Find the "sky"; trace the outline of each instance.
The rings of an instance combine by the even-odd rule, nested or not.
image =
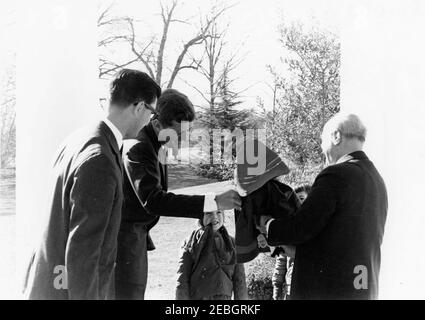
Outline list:
[[[226,1],[234,5],[218,20],[221,26],[228,26],[226,34],[226,55],[236,54],[243,59],[233,74],[235,81],[235,91],[243,91],[242,98],[243,102],[242,107],[250,108],[255,106],[257,97],[261,97],[267,105],[271,105],[272,95],[271,85],[272,79],[266,67],[267,65],[278,66],[282,53],[282,49],[279,43],[278,25],[283,21],[291,22],[299,21],[307,25],[315,24],[337,33],[339,26],[342,1],[319,1],[305,0],[297,1],[279,0],[266,0],[262,1],[246,0],[244,1]],[[125,0],[116,2],[102,1],[102,6],[114,3],[112,11],[116,16],[125,15],[130,16],[140,20],[136,33],[141,38],[160,33],[162,26],[159,14],[160,10],[159,1],[153,0],[137,1]],[[174,87],[188,94],[196,105],[206,104],[200,94],[190,86],[194,86],[203,92],[207,89],[205,80],[192,70],[188,70],[179,75],[185,80],[176,80]],[[172,66],[184,40],[196,31],[196,27],[183,24],[175,23],[171,28],[166,53]],[[177,18],[193,17],[190,21],[197,22],[199,16],[207,11],[211,6],[212,1],[187,0],[181,2],[175,13]],[[121,58],[127,54],[125,50],[116,53]],[[185,82],[191,83],[189,87]]]
[[[8,5],[8,3],[2,1],[0,4],[0,95],[2,94],[3,86],[4,82],[6,79],[4,71],[8,69],[15,63],[16,43],[16,24],[15,11],[13,7]]]
[[[299,21],[307,25],[314,24],[338,33],[340,23],[341,11],[346,1],[326,0],[319,1],[309,0],[290,1],[286,0],[265,0],[261,1],[249,0],[222,1],[217,0],[217,4],[224,3],[231,6],[219,20],[220,26],[227,26],[226,39],[226,56],[235,54],[242,60],[233,73],[235,91],[243,91],[241,98],[243,102],[242,107],[250,108],[255,106],[257,97],[261,97],[267,106],[271,105],[272,95],[272,79],[266,65],[279,66],[283,52],[278,40],[278,26],[283,21],[290,22]],[[113,3],[112,14],[116,16],[129,16],[137,20],[136,27],[136,32],[139,39],[146,39],[154,34],[159,35],[162,28],[160,13],[160,2],[156,0],[122,0],[118,1],[108,0],[98,0],[100,9]],[[176,58],[181,49],[183,41],[196,32],[196,26],[200,16],[209,10],[215,1],[207,0],[180,0],[175,13],[176,18],[188,18],[191,24],[175,23],[170,29],[170,34],[166,48],[166,54],[168,58],[166,65],[173,66]],[[1,45],[0,56],[0,71],[15,62],[15,55],[18,39],[16,32],[17,13],[19,9],[13,1],[0,1],[0,41]],[[206,80],[192,70],[185,70],[179,74],[174,87],[188,95],[197,106],[206,104],[200,95],[192,86],[203,92],[207,89]],[[133,56],[127,51],[127,47],[123,45],[115,54],[119,61]],[[105,97],[109,81],[100,81],[99,87],[100,95]],[[133,67],[143,69],[143,65],[136,63]],[[192,52],[200,51],[199,47],[195,48]],[[162,0],[166,5],[171,0]]]

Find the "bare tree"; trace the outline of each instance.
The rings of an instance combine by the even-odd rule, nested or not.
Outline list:
[[[198,69],[202,59],[202,57],[196,59],[188,53],[191,48],[202,44],[205,38],[210,37],[210,26],[230,7],[226,6],[215,6],[211,14],[204,15],[200,20],[200,23],[195,33],[187,37],[183,37],[180,52],[174,62],[167,60],[166,49],[171,29],[173,24],[178,23],[191,24],[190,18],[185,18],[181,19],[176,16],[176,9],[179,5],[179,0],[174,0],[168,5],[160,2],[160,14],[162,26],[162,31],[160,35],[153,35],[146,40],[141,40],[136,31],[136,24],[137,20],[133,17],[125,17],[115,18],[110,15],[111,7],[107,7],[100,15],[98,23],[98,27],[113,26],[121,25],[119,29],[126,25],[127,32],[105,37],[99,42],[99,46],[108,46],[122,41],[128,45],[132,57],[122,63],[115,63],[103,57],[100,62],[100,77],[109,76],[118,69],[132,64],[136,62],[141,62],[150,76],[157,81],[157,83],[168,88],[172,87],[177,76],[182,69]],[[169,71],[169,77],[164,82],[164,70]]]
[[[127,34],[125,34],[124,29],[123,19],[112,15],[112,11],[113,3],[103,8],[99,7],[100,13],[97,22],[99,33],[98,47],[102,50],[99,59],[99,78],[106,78],[112,76],[120,69],[130,65],[138,60],[138,58],[132,58],[120,63],[115,62],[102,52],[112,46],[121,43],[125,43],[129,40]]]
[[[246,121],[249,117],[249,112],[246,110],[237,110],[233,108],[242,102],[239,95],[247,89],[239,91],[233,90],[235,79],[232,75],[233,71],[238,67],[243,60],[239,50],[234,50],[232,55],[228,55],[225,51],[227,45],[226,38],[227,27],[219,28],[217,21],[210,25],[208,36],[203,38],[204,50],[204,59],[197,65],[197,70],[207,84],[207,90],[203,91],[197,86],[191,84],[186,81],[185,82],[201,95],[204,101],[206,106],[200,114],[198,122],[209,129],[209,150],[210,162],[214,158],[214,144],[213,129],[227,129],[231,131],[237,128],[245,129],[245,125],[249,126]],[[223,140],[221,143],[221,156],[223,153]]]
[[[199,93],[208,105],[208,109],[204,112],[200,118],[200,122],[206,125],[209,130],[209,159],[212,164],[214,153],[214,144],[213,129],[219,127],[215,116],[216,106],[216,100],[218,96],[220,88],[220,83],[225,73],[224,69],[220,75],[219,66],[219,62],[221,65],[223,57],[222,55],[224,46],[225,46],[224,37],[225,32],[218,30],[217,22],[210,25],[209,37],[204,37],[203,39],[205,58],[204,63],[199,63],[197,69],[208,83],[208,91],[204,92],[197,87],[186,82],[189,85]],[[231,65],[231,61],[229,61],[228,66],[230,69]]]
[[[190,86],[199,93],[208,106],[210,114],[214,114],[214,111],[217,105],[217,98],[219,98],[222,92],[224,81],[226,84],[226,88],[232,85],[235,79],[230,79],[230,75],[239,65],[243,60],[243,56],[242,58],[238,56],[238,50],[234,50],[235,53],[227,57],[225,56],[224,51],[226,44],[225,38],[226,28],[220,31],[217,23],[212,23],[208,35],[203,39],[204,49],[204,56],[201,62],[198,61],[197,68],[198,73],[208,82],[208,91],[203,91],[197,87],[185,81],[186,84]],[[232,92],[232,95],[237,96],[248,89],[246,89],[236,92]],[[210,125],[214,125],[211,121]],[[194,61],[193,56],[191,61]]]

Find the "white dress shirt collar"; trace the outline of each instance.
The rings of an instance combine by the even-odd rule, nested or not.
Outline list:
[[[108,127],[110,128],[113,133],[113,134],[116,139],[118,146],[118,147],[120,150],[123,144],[123,137],[120,131],[119,130],[109,119],[105,118],[103,120]]]
[[[335,164],[339,164],[347,161],[352,159],[352,153],[361,151],[363,150],[354,150],[356,151],[352,151],[346,154],[339,158]]]

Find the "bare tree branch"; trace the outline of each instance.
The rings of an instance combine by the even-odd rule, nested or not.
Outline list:
[[[121,64],[116,64],[102,58],[100,59],[101,63],[99,67],[99,78],[103,78],[106,75],[114,75],[116,71],[125,67],[139,60],[138,58],[131,60]],[[107,69],[106,66],[110,66]]]
[[[110,11],[114,4],[112,3],[104,9],[100,14],[97,21],[97,26],[99,27],[103,25],[109,23],[107,22],[111,20],[106,20],[106,16],[110,13]]]
[[[172,23],[180,23],[189,24],[189,20],[175,16],[176,9],[180,3],[179,0],[174,0],[169,4],[160,3],[160,12],[157,16],[161,19],[162,25],[162,31],[158,38],[160,39],[157,44],[154,36],[148,41],[138,42],[135,21],[130,17],[115,17],[111,14],[112,10],[113,4],[108,6],[100,12],[97,23],[99,27],[113,28],[117,25],[122,23],[127,26],[126,34],[116,34],[106,33],[105,37],[99,40],[98,46],[102,48],[107,48],[121,41],[128,43],[131,54],[136,56],[123,63],[114,63],[105,58],[100,61],[99,74],[100,77],[109,75],[121,67],[127,66],[135,62],[140,61],[144,66],[150,76],[156,80],[158,84],[162,85],[164,76],[163,71],[165,67],[170,73],[168,81],[165,81],[167,88],[171,88],[179,72],[183,70],[200,70],[203,58],[197,59],[190,56],[190,48],[201,44],[210,36],[211,26],[230,6],[224,6],[220,8],[214,6],[210,13],[201,18],[201,23],[197,32],[193,37],[183,42],[182,48],[175,61],[174,65],[170,68],[170,64],[166,59],[166,48]],[[222,35],[215,35],[219,37]]]
[[[149,62],[145,59],[143,55],[145,51],[146,50],[147,50],[152,43],[153,39],[149,42],[141,52],[138,52],[138,51],[135,45],[136,39],[135,31],[133,21],[134,20],[130,18],[126,18],[127,23],[128,22],[130,29],[131,32],[130,37],[130,44],[132,52],[136,55],[139,60],[143,63],[147,70],[149,74],[152,78],[155,78],[155,76],[151,66]]]
[[[105,47],[113,43],[115,43],[120,40],[128,40],[128,37],[126,36],[110,36],[108,37],[107,37],[98,41],[98,47]]]
[[[207,36],[209,36],[208,32],[210,28],[211,24],[213,24],[224,12],[230,8],[229,6],[223,8],[209,18],[206,18],[206,21],[204,25],[201,25],[200,32],[194,37],[185,43],[181,52],[177,59],[172,73],[168,82],[167,88],[171,88],[180,69],[182,63],[190,47],[200,44],[204,41]]]
[[[201,96],[206,102],[207,103],[209,103],[210,99],[209,98],[205,93],[200,90],[195,86],[191,84],[185,80],[179,77],[179,78],[189,86],[191,87],[198,92]]]
[[[162,73],[163,67],[164,51],[169,29],[170,24],[172,19],[173,13],[177,5],[177,1],[175,0],[172,3],[172,4],[170,9],[164,9],[164,7],[162,3],[161,4],[161,15],[163,22],[163,29],[162,36],[159,47],[157,55],[157,60],[156,79],[157,83],[161,84]]]

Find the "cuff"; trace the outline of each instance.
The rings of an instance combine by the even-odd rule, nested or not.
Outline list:
[[[269,228],[271,223],[272,222],[276,219],[271,218],[273,219],[271,219],[267,222],[265,226],[266,228],[267,236],[269,232]]]
[[[217,204],[215,200],[215,193],[208,193],[205,195],[204,204],[204,212],[210,212],[218,210]]]

